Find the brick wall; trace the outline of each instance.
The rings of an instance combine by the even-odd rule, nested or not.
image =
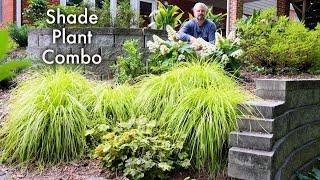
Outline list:
[[[277,0],[277,14],[278,16],[281,15],[289,16],[290,6],[290,1],[288,0]]]
[[[15,11],[16,5],[15,7],[16,3],[15,0],[3,0],[2,2],[3,12],[2,10],[3,15],[2,18],[3,16],[3,21],[0,25],[1,26],[5,25],[6,24],[15,20],[15,14],[16,16]]]
[[[60,0],[48,0],[52,3],[55,4],[59,4],[60,2]]]
[[[234,27],[235,23],[237,19],[242,18],[243,14],[243,0],[231,0],[230,3],[230,29],[231,31]]]

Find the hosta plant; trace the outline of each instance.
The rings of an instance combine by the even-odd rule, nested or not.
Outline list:
[[[138,106],[138,112],[145,114],[151,119],[159,119],[160,126],[168,132],[172,133],[174,137],[180,138],[186,135],[184,142],[190,147],[195,161],[198,167],[208,167],[213,174],[217,172],[224,159],[226,149],[225,148],[228,144],[229,133],[237,128],[236,119],[237,115],[241,115],[243,109],[238,105],[249,99],[246,93],[242,92],[240,87],[234,79],[226,74],[226,72],[218,65],[211,63],[196,63],[192,64],[188,63],[159,76],[151,76],[138,83],[139,87],[136,103]]]
[[[159,131],[155,120],[151,120],[151,121],[143,117],[131,119],[127,122],[118,123],[116,127],[111,132],[107,133],[103,136],[103,143],[96,147],[95,152],[96,156],[100,158],[105,166],[110,168],[115,171],[120,171],[126,176],[133,179],[155,179],[164,178],[166,173],[179,168],[188,168],[190,165],[189,155],[183,148],[183,143],[180,139],[173,141],[171,134]]]
[[[55,70],[45,70],[35,74],[34,77],[21,83],[13,93],[11,101],[11,108],[6,123],[1,131],[3,152],[1,153],[2,160],[13,163],[36,162],[41,164],[48,163],[59,163],[74,160],[82,155],[86,146],[85,141],[85,131],[88,125],[88,115],[87,106],[82,102],[84,98],[90,91],[90,86],[87,80],[77,72],[60,67]]]

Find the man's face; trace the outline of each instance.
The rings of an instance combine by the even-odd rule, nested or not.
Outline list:
[[[194,17],[198,20],[204,20],[206,12],[204,7],[202,6],[197,6],[195,7],[193,13],[194,11]]]

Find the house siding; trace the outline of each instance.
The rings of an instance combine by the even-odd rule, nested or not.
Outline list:
[[[277,7],[277,1],[275,0],[257,0],[259,1],[248,2],[244,3],[243,10],[243,14],[246,15],[250,15],[252,14],[254,9],[257,10],[265,9],[271,7]]]

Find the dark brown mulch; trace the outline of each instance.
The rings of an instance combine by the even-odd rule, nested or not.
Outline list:
[[[116,173],[108,170],[102,167],[99,160],[82,160],[82,161],[71,163],[56,166],[46,167],[42,168],[44,169],[39,169],[39,167],[14,167],[0,164],[0,172],[5,172],[8,178],[15,179],[34,179],[38,180],[53,179],[62,179],[60,180],[75,179],[79,180],[82,179],[93,179],[97,180],[104,179],[123,180],[127,180],[127,178]]]

